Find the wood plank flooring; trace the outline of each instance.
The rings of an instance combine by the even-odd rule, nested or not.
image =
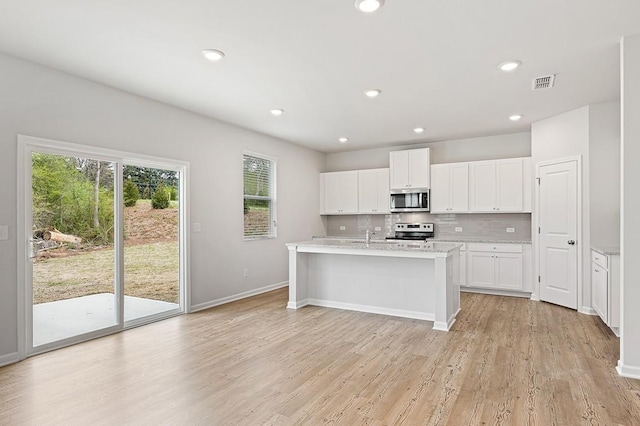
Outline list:
[[[597,318],[549,304],[524,299],[462,293],[462,311],[450,333],[434,331],[430,322],[308,306],[296,311],[286,309],[287,288],[190,315],[186,315],[34,357],[0,369],[0,425],[288,425],[311,424],[378,425],[396,424],[417,425],[640,425],[640,381],[620,378],[614,371],[619,355],[619,341]]]

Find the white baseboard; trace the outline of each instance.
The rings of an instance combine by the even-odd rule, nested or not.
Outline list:
[[[13,352],[15,353],[11,353],[4,355],[0,356],[0,367],[18,362],[19,360],[20,362],[20,357],[18,352]]]
[[[393,316],[430,321],[435,321],[435,314],[420,312],[395,309],[347,303],[315,299],[308,299],[308,304],[310,305],[348,310],[355,311],[378,314]]]
[[[635,379],[640,379],[640,367],[636,366],[631,366],[622,364],[621,360],[619,360],[616,369],[619,375],[623,377]]]
[[[295,302],[289,301],[287,305],[287,308],[290,309],[298,309],[308,305],[309,303],[308,299],[303,299],[303,300]]]
[[[232,302],[257,295],[288,286],[288,281],[278,283],[255,289],[208,302],[203,303],[191,306],[190,312],[195,312]]]
[[[473,287],[461,287],[459,291],[464,292],[472,293],[493,295],[514,297],[529,298],[531,297],[530,293],[524,292],[505,290],[484,289]]]
[[[593,316],[597,316],[598,314],[596,310],[590,307],[587,307],[583,306],[577,311],[580,313]]]

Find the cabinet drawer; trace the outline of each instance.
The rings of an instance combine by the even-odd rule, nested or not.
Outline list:
[[[598,265],[603,268],[608,270],[608,257],[594,250],[592,250],[592,262]]]
[[[482,243],[467,243],[467,251],[486,252],[491,252],[514,253],[523,253],[523,248],[522,244],[506,244],[502,243],[498,244]]]

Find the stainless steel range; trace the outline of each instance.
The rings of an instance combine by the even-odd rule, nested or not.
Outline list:
[[[434,223],[397,223],[394,228],[395,230],[395,236],[391,237],[387,237],[387,240],[399,240],[406,241],[404,240],[423,241],[434,237]]]

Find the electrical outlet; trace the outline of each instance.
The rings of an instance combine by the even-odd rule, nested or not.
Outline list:
[[[8,226],[6,225],[2,225],[4,226],[0,226],[0,240],[8,240]]]
[[[249,276],[249,268],[244,268],[243,272],[243,276],[244,278],[248,278]]]
[[[462,227],[455,227],[455,232],[462,232],[463,228],[462,230]]]
[[[376,231],[381,231],[381,227],[377,226],[373,229]]]
[[[511,227],[507,227],[509,228],[506,228],[506,232],[509,233],[513,233],[515,232],[515,228]]]
[[[341,231],[345,231],[346,230],[346,226],[342,225],[339,227],[340,232]]]
[[[201,227],[201,223],[193,223],[193,231],[194,233],[198,233],[201,232],[202,228]]]

